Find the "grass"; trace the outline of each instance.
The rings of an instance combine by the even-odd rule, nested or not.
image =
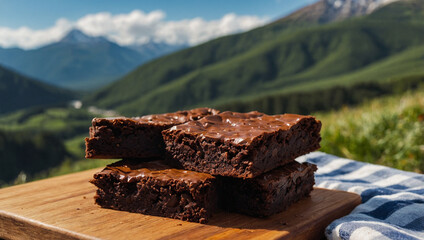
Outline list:
[[[384,165],[399,169],[423,173],[424,171],[424,99],[423,88],[418,91],[410,92],[400,95],[387,97],[373,100],[360,106],[352,108],[346,107],[340,110],[329,113],[319,113],[315,115],[323,122],[322,137],[322,151],[339,156],[366,162]]]
[[[89,127],[91,118],[95,116],[84,109],[76,109],[64,107],[54,107],[52,108],[36,108],[23,110],[12,113],[8,115],[0,116],[0,130],[15,131],[32,131],[67,132],[69,128],[73,132],[75,132],[75,128],[80,129],[84,128],[85,129]]]

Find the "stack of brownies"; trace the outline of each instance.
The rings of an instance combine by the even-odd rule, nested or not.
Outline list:
[[[86,158],[117,158],[122,160],[112,164],[95,174],[91,182],[98,187],[94,201],[102,207],[172,218],[195,222],[205,223],[218,208],[259,217],[265,217],[282,211],[294,202],[309,195],[313,188],[315,165],[307,163],[298,163],[293,159],[319,148],[321,123],[313,117],[289,114],[279,115],[268,115],[257,112],[242,113],[230,112],[220,112],[206,107],[187,111],[146,116],[138,118],[94,118],[90,130],[90,137],[86,139]]]

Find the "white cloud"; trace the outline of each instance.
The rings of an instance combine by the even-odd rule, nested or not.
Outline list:
[[[0,46],[7,47],[19,47],[27,49],[38,47],[52,42],[57,41],[61,38],[73,27],[72,23],[65,19],[58,19],[55,24],[55,25],[49,28],[38,30],[34,30],[27,27],[21,27],[16,29],[12,29],[5,27],[0,27]]]
[[[40,30],[36,30],[25,27],[14,29],[0,26],[0,46],[5,47],[19,47],[27,49],[34,48],[57,41],[73,28],[77,28],[90,35],[97,36],[103,36],[122,45],[127,45],[145,43],[149,41],[167,42],[173,44],[186,44],[195,45],[217,37],[229,34],[248,30],[264,24],[268,22],[269,18],[265,17],[251,16],[239,16],[233,13],[226,14],[221,19],[207,21],[199,17],[191,19],[186,19],[175,21],[167,21],[165,12],[158,10],[147,13],[138,10],[134,10],[127,14],[121,14],[113,15],[107,12],[102,12],[94,14],[89,14],[73,22],[66,19],[59,19],[52,27]]]
[[[156,29],[155,40],[160,41],[164,41],[170,43],[187,43],[191,45],[197,44],[217,37],[251,29],[267,22],[268,18],[261,18],[254,16],[238,16],[234,13],[230,13],[217,20],[207,21],[200,18],[197,18],[185,20],[164,22],[160,27]]]

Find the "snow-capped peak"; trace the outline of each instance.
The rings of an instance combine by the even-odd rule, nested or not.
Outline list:
[[[358,16],[368,14],[381,7],[388,4],[400,0],[326,0],[328,6],[331,7],[343,17]]]
[[[77,29],[73,29],[66,35],[62,38],[60,42],[67,43],[92,43],[107,42],[107,40],[103,37],[92,37],[85,34],[81,31]]]

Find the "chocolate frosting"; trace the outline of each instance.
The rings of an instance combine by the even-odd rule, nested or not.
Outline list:
[[[123,160],[109,165],[100,172],[95,174],[94,178],[96,178],[100,175],[104,175],[113,174],[118,175],[119,180],[125,182],[135,182],[139,181],[143,178],[153,178],[165,182],[170,181],[168,180],[183,181],[189,184],[197,184],[205,181],[206,180],[214,178],[212,175],[206,173],[202,173],[173,168],[168,164],[162,160],[158,160],[147,162],[141,162],[138,160]]]
[[[254,111],[247,113],[225,112],[215,115],[207,116],[199,120],[171,127],[168,131],[183,131],[188,132],[191,134],[195,133],[204,138],[222,139],[224,141],[230,141],[236,144],[249,144],[257,137],[264,134],[281,130],[283,131],[288,129],[303,119],[308,118],[312,118],[316,121],[314,117],[293,114],[273,115],[268,115]]]
[[[183,111],[179,111],[172,113],[158,114],[148,115],[140,117],[128,118],[123,117],[109,118],[94,118],[92,121],[93,126],[99,126],[106,125],[123,123],[124,124],[141,124],[164,125],[172,125],[184,123],[189,121],[196,120],[209,115],[214,115],[219,113],[219,111],[214,109],[208,108],[199,108],[190,110]]]

